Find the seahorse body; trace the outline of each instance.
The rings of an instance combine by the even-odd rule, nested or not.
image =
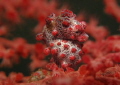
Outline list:
[[[46,25],[44,27],[43,32],[37,35],[37,39],[42,40],[44,40],[46,43],[48,47],[48,48],[45,49],[45,53],[48,54],[51,52],[52,55],[55,63],[59,66],[64,68],[68,66],[73,67],[81,61],[81,56],[82,52],[81,47],[82,49],[82,42],[86,41],[88,39],[88,35],[84,32],[85,26],[86,28],[86,23],[82,21],[83,22],[80,22],[76,20],[75,19],[75,14],[73,14],[73,12],[69,10],[63,10],[60,15],[56,17],[55,14],[51,14],[51,15],[47,17],[46,21]]]

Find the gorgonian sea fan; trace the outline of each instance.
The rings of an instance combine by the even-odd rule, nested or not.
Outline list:
[[[72,11],[68,10],[64,9],[66,10],[61,11],[61,13],[60,15],[56,17],[55,14],[52,14],[46,18],[46,25],[45,25],[43,30],[42,33],[40,33],[36,36],[37,40],[41,40],[45,41],[45,42],[48,47],[44,49],[45,54],[49,55],[51,52],[52,56],[52,57],[55,63],[60,67],[64,68],[69,67],[73,67],[79,63],[80,63],[81,59],[81,56],[83,53],[81,49],[83,45],[83,42],[87,40],[88,39],[88,35],[84,32],[86,25],[86,23],[84,21],[80,22],[76,20],[75,19],[76,16],[75,15]]]

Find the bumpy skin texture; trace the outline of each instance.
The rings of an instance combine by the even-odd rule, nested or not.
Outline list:
[[[80,22],[76,20],[75,19],[75,14],[73,14],[73,12],[69,10],[63,10],[61,13],[61,15],[56,17],[55,14],[51,14],[51,15],[47,17],[46,21],[46,25],[45,25],[42,33],[40,33],[36,36],[37,40],[41,40],[45,41],[46,45],[47,43],[48,48],[46,48],[44,52],[46,53],[44,54],[48,54],[47,55],[51,53],[53,57],[52,57],[55,63],[60,67],[61,67],[65,68],[69,66],[69,67],[73,67],[77,64],[80,63],[81,59],[82,51],[81,49],[83,45],[81,44],[84,42],[88,39],[88,35],[84,32],[85,26],[86,28],[86,23],[82,21],[83,22]]]
[[[51,74],[51,72],[43,69],[39,69],[39,70],[33,73],[30,78],[29,81],[30,82],[41,80],[45,78],[46,76],[50,76]]]

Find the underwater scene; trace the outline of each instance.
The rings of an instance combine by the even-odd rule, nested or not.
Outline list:
[[[0,0],[0,85],[120,85],[120,0]]]

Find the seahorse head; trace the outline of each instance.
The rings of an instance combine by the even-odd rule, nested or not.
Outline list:
[[[68,10],[63,10],[60,15],[56,17],[55,14],[52,14],[49,16],[48,17],[46,20],[46,24],[45,28],[52,34],[55,39],[65,39],[72,40],[76,40],[80,42],[83,42],[87,40],[88,39],[88,35],[84,32],[86,25],[86,23],[82,21],[80,22],[75,19],[76,15],[75,14],[74,15],[72,11]]]

